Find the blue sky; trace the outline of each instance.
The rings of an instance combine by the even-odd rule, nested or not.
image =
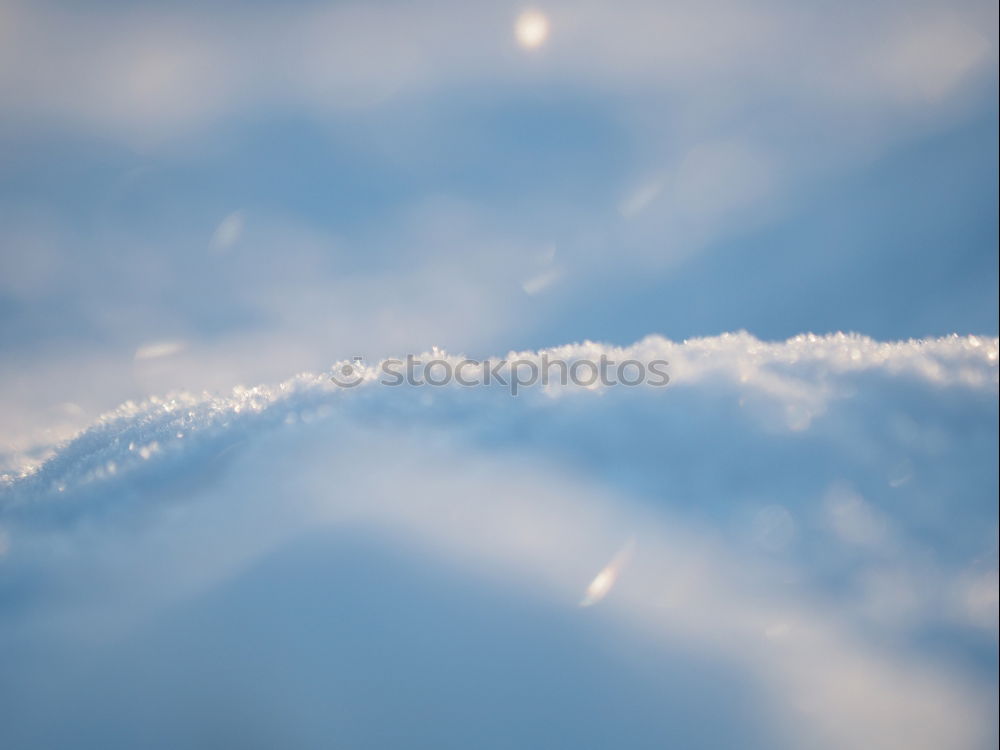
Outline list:
[[[665,734],[705,748],[733,741],[713,718],[719,681],[737,734],[753,746],[877,747],[873,737],[977,747],[996,739],[968,728],[995,722],[996,647],[996,505],[998,274],[997,4],[980,0],[806,2],[786,0],[555,0],[551,2],[211,2],[0,0],[0,491],[0,658],[18,658],[0,690],[17,744],[58,746],[67,738],[34,720],[49,705],[95,747],[158,730],[167,746],[262,736],[285,746],[317,747],[339,730],[351,747],[400,745],[379,717],[393,715],[428,746],[553,746],[609,745],[632,725],[631,746],[659,746]],[[666,392],[509,401],[495,395],[312,391],[267,391],[263,423],[242,423],[244,386],[278,382],[359,355],[370,361],[434,348],[479,357],[587,342],[580,352],[666,352],[681,368]],[[581,620],[574,606],[579,587],[648,522],[628,590],[598,618]],[[647,608],[660,565],[697,570],[692,619]],[[801,651],[767,668],[752,637],[766,611],[768,640],[802,627]],[[192,437],[147,398],[189,392]],[[146,670],[164,684],[160,709],[133,691]],[[361,561],[362,575],[332,577],[330,598],[309,609],[328,574]],[[185,665],[200,673],[205,692],[184,702]],[[566,538],[565,549],[535,546],[529,527]],[[909,731],[928,705],[941,705],[924,737]],[[74,513],[46,509],[54,486],[63,486]],[[404,492],[427,505],[419,518],[393,503]],[[450,718],[438,707],[466,697],[467,719]],[[111,676],[74,708],[107,659]],[[893,731],[851,700],[868,695]],[[247,612],[257,623],[240,641],[230,635]],[[885,694],[900,683],[914,686],[896,701]],[[732,576],[749,570],[746,598]],[[491,710],[506,700],[515,723]],[[788,707],[798,691],[821,697]],[[831,676],[812,681],[796,663]],[[350,504],[371,495],[371,513]]]

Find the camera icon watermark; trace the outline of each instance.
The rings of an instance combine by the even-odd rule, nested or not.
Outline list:
[[[624,386],[629,387],[641,386],[664,387],[670,382],[667,360],[651,360],[627,359],[617,362],[602,354],[598,359],[576,358],[569,360],[550,357],[547,352],[535,358],[473,360],[449,358],[440,356],[424,361],[411,354],[404,359],[386,359],[371,367],[366,366],[362,357],[356,356],[350,361],[337,364],[329,379],[341,388],[351,388],[366,382],[374,381],[385,386],[442,387],[454,384],[467,388],[484,386],[506,388],[513,397],[526,388],[537,386],[574,386],[585,388]]]
[[[353,356],[352,362],[339,365],[335,367],[334,372],[330,377],[330,380],[339,386],[345,388],[353,387],[365,381],[365,375],[363,369],[363,358],[359,356]]]

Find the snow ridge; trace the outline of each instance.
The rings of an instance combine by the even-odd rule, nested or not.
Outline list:
[[[62,446],[42,466],[26,468],[20,475],[0,474],[0,489],[6,509],[34,499],[53,497],[156,467],[159,474],[177,467],[184,456],[200,452],[215,456],[258,432],[284,424],[334,417],[373,408],[403,418],[412,412],[412,398],[398,396],[398,391],[422,391],[453,398],[467,389],[457,386],[391,389],[378,385],[379,367],[361,365],[362,382],[355,388],[342,388],[331,382],[327,374],[303,373],[274,386],[236,387],[227,395],[176,393],[121,405]],[[654,334],[628,347],[615,347],[587,341],[534,352],[509,352],[505,358],[540,362],[543,355],[568,361],[605,356],[614,360],[669,361],[670,390],[712,387],[711,383],[767,394],[798,415],[820,413],[833,385],[856,374],[870,372],[925,385],[997,393],[999,338],[960,336],[883,343],[858,334],[800,335],[783,342],[763,342],[744,332],[674,342]],[[517,398],[549,400],[568,392],[598,395],[607,387],[537,386]],[[456,365],[463,357],[436,350],[418,355],[423,361],[438,357]],[[491,400],[511,398],[498,388],[480,387]],[[373,405],[380,390],[390,396]],[[652,386],[634,386],[651,392]]]

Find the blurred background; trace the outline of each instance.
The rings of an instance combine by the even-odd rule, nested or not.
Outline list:
[[[676,339],[742,329],[769,340],[805,332],[856,331],[881,339],[997,331],[997,8],[980,0],[895,2],[655,1],[546,3],[534,9],[508,2],[229,2],[3,1],[0,8],[0,387],[5,455],[64,434],[124,400],[173,389],[220,388],[271,381],[359,354],[370,359],[438,346],[475,356],[590,339],[627,345],[652,332]]]
[[[991,0],[556,0],[538,3],[431,1],[0,0],[0,748],[178,748],[974,748],[997,747],[998,8]],[[669,388],[511,396],[482,389],[334,389],[323,377],[252,390],[359,355],[369,362],[438,348],[476,358],[587,341],[572,357],[611,352],[657,334],[628,352],[672,362]],[[807,333],[859,333],[851,337],[784,339]]]

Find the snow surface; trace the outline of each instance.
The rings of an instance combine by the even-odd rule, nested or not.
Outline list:
[[[686,746],[974,748],[997,743],[997,338],[959,337],[886,343],[855,335],[801,336],[774,344],[740,333],[675,343],[654,335],[624,350],[587,342],[548,350],[549,357],[668,360],[669,387],[532,387],[512,398],[504,387],[385,387],[371,364],[363,385],[339,389],[326,374],[302,374],[276,386],[240,387],[225,396],[177,394],[119,406],[35,465],[3,476],[0,502],[0,700],[8,707],[0,744],[94,746],[431,747]]]

